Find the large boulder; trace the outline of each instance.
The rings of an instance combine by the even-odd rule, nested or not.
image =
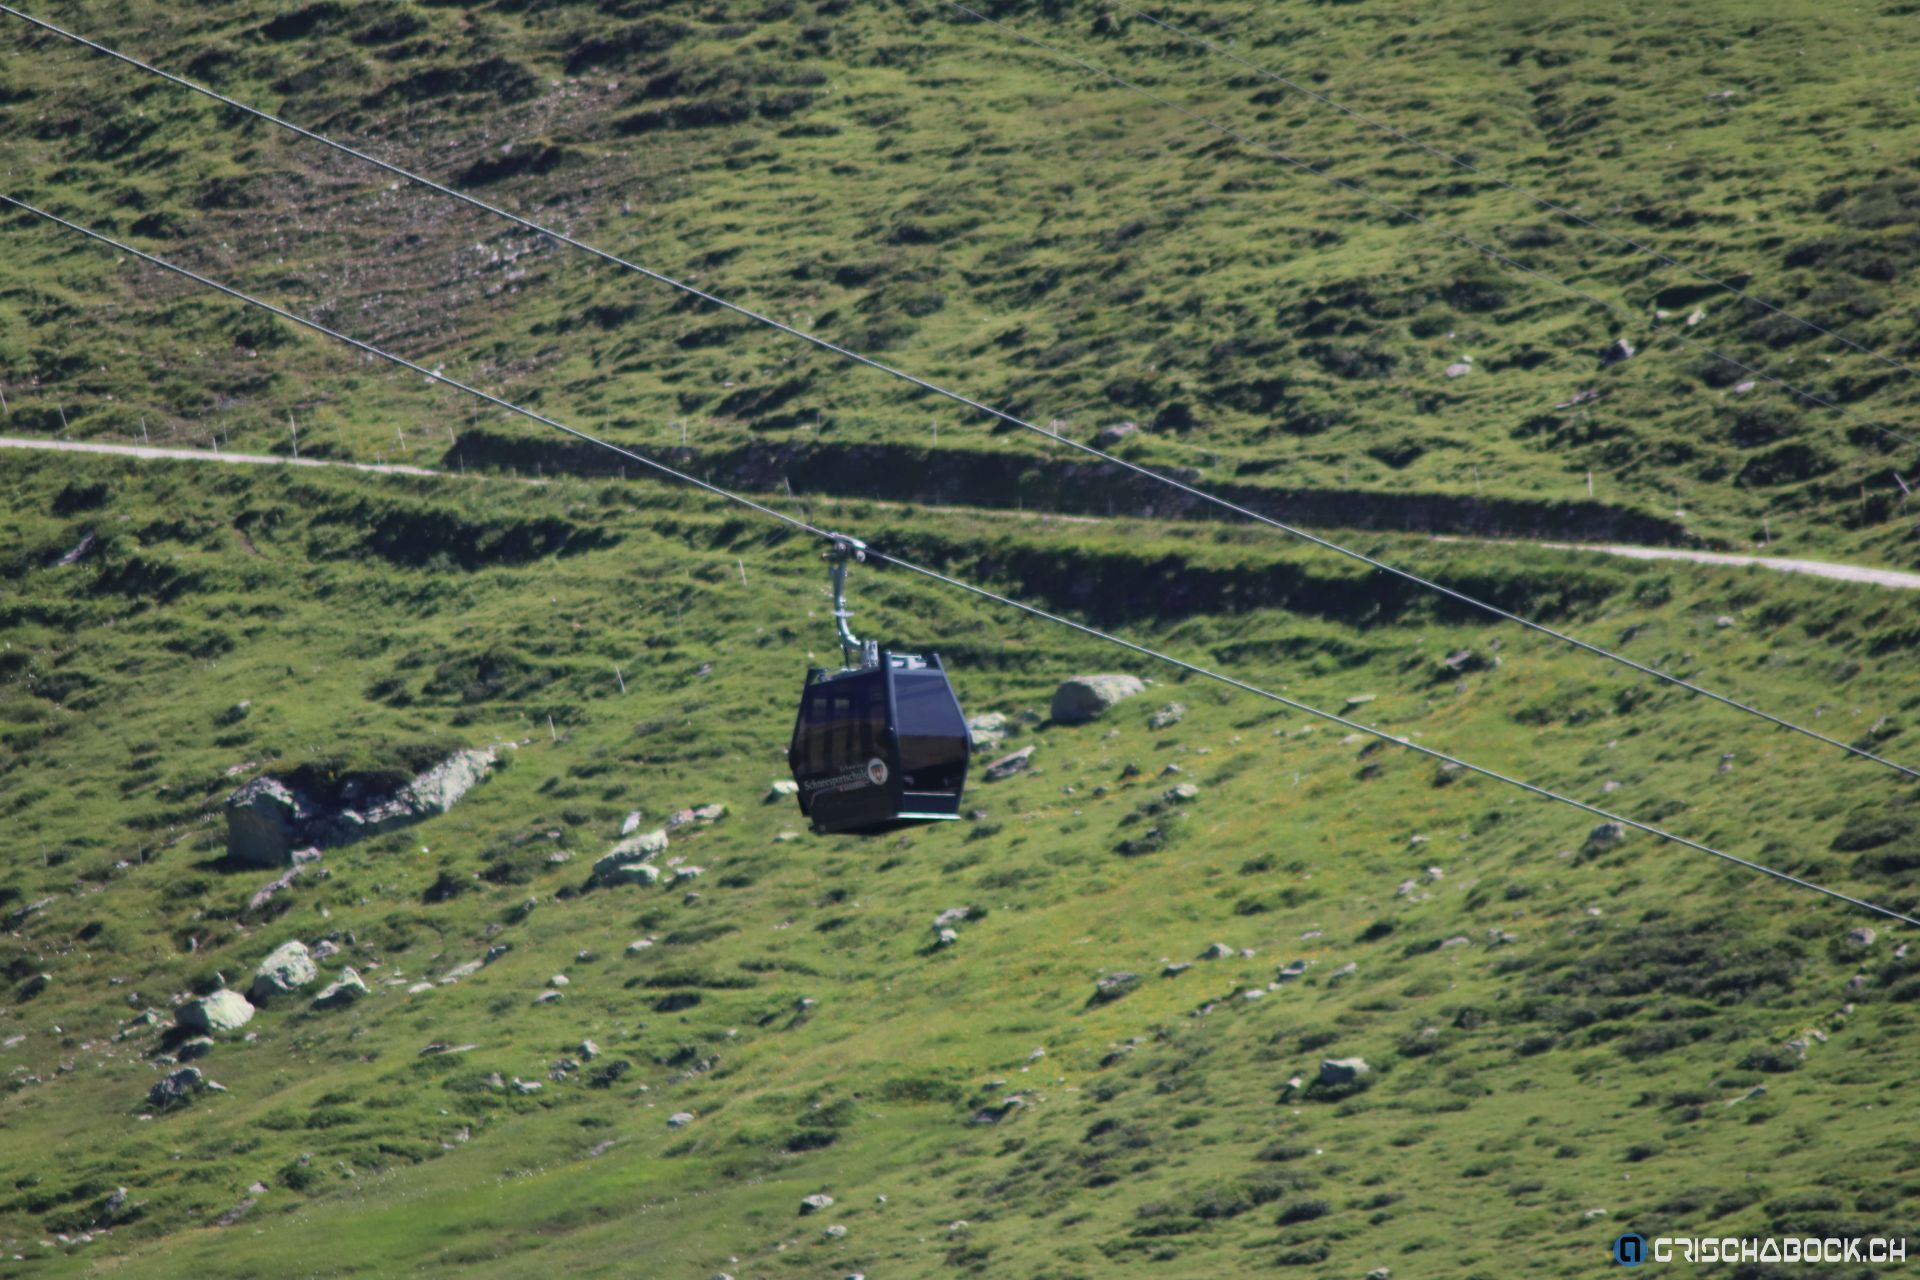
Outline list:
[[[319,976],[318,966],[304,943],[294,940],[283,944],[268,955],[258,968],[248,994],[253,1003],[262,1004],[273,997],[293,992],[314,982]]]
[[[1347,1085],[1371,1076],[1371,1068],[1364,1058],[1358,1057],[1336,1059],[1326,1059],[1321,1062],[1318,1074],[1318,1083],[1327,1086]]]
[[[631,863],[643,862],[666,851],[669,841],[666,829],[655,829],[635,834],[615,844],[609,852],[600,862]]]
[[[179,1009],[176,1020],[181,1027],[201,1033],[225,1033],[235,1031],[247,1024],[255,1015],[255,1007],[241,993],[227,989],[222,989],[205,997],[188,1002]]]
[[[1144,684],[1138,677],[1122,674],[1097,674],[1072,677],[1058,687],[1052,699],[1050,714],[1055,723],[1072,725],[1089,722],[1120,702],[1144,692]]]
[[[660,875],[659,869],[650,863],[625,860],[622,854],[614,853],[600,859],[593,868],[592,881],[595,885],[606,887],[629,884],[651,885],[658,882]]]
[[[293,851],[313,843],[305,838],[308,825],[316,815],[307,797],[270,776],[254,779],[229,796],[226,803],[228,857],[249,866],[282,867],[291,865]]]

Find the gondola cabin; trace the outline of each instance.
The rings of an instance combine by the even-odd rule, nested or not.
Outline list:
[[[971,751],[970,735],[961,709],[938,655],[917,656],[869,650],[873,660],[853,669],[809,671],[789,750],[789,761],[802,811],[820,832],[883,830],[902,824],[957,819]]]

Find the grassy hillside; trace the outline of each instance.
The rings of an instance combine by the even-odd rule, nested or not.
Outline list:
[[[1167,13],[1250,58],[1487,169],[1462,171],[1108,7],[993,3],[985,11],[1255,140],[1239,142],[940,5],[781,0],[687,6],[478,4],[117,3],[50,6],[51,17],[673,273],[1084,438],[1125,419],[1145,427],[1122,451],[1327,522],[1302,493],[1338,489],[1355,525],[1610,534],[1620,518],[1557,509],[1590,498],[1633,519],[1641,537],[1916,562],[1902,482],[1920,467],[1914,378],[1533,204],[1494,180],[1527,183],[1595,221],[1911,364],[1919,143],[1903,92],[1918,70],[1905,7],[1713,2],[1687,6],[1329,4],[1299,11],[1193,1]],[[727,453],[754,441],[813,459],[814,490],[850,493],[848,451],[878,441],[1002,459],[969,501],[1037,505],[1019,481],[1048,446],[547,244],[8,20],[0,58],[7,187],[474,381],[637,444]],[[14,431],[292,448],[289,414],[310,453],[459,462],[468,414],[147,272],[10,215],[0,298],[0,370]],[[1842,407],[1824,410],[1686,344],[1707,344]],[[1405,208],[1512,260],[1504,266],[1377,203]],[[1541,507],[1535,518],[1476,516],[1473,498]],[[1260,149],[1276,149],[1361,190],[1343,190]],[[1624,336],[1639,354],[1603,369],[1601,351]],[[1542,283],[1528,269],[1564,280],[1599,303]]]
[[[184,464],[8,458],[5,593],[6,1004],[0,1006],[0,1248],[24,1274],[183,1275],[882,1275],[1589,1274],[1618,1231],[1898,1233],[1920,1197],[1907,1050],[1920,971],[1899,930],[1641,837],[1599,848],[1585,819],[1206,684],[1169,678],[1085,728],[1043,720],[1054,683],[1075,671],[1129,669],[1111,650],[876,570],[856,577],[861,626],[943,648],[969,712],[1004,711],[1036,767],[972,791],[970,821],[880,838],[805,836],[790,802],[760,802],[780,760],[801,668],[829,639],[815,547],[646,485],[238,474]],[[875,541],[1289,691],[1406,734],[1912,911],[1916,791],[1888,774],[1445,610],[1423,597],[1221,529],[919,514],[857,505],[812,510]],[[1916,756],[1910,610],[1897,596],[1718,570],[1604,565],[1384,539],[1378,547],[1906,760]],[[446,743],[515,743],[508,766],[442,819],[336,851],[261,912],[246,905],[270,874],[223,864],[219,800],[264,769],[391,766]],[[251,969],[287,938],[333,939],[374,990],[349,1010],[276,1002],[196,1064],[228,1091],[160,1115],[144,1107],[166,1031],[128,1020]],[[661,858],[701,867],[691,886],[588,888],[588,870],[634,807],[650,821],[706,801],[729,810]],[[1372,1064],[1372,1087],[1347,1095],[1287,1084],[1349,1054]],[[934,916],[967,906],[953,947],[935,946]],[[441,976],[502,946],[501,958],[449,985]],[[1148,717],[1177,701],[1185,718],[1154,731]],[[1139,974],[1103,1003],[1098,981]]]

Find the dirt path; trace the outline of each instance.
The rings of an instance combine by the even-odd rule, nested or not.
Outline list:
[[[1527,542],[1516,544],[1570,552],[1586,552],[1644,560],[1667,560],[1731,567],[1752,567],[1901,590],[1920,590],[1920,573],[1818,561],[1754,555],[1606,544],[1576,544],[1553,542]],[[368,472],[426,476],[449,476],[453,473],[406,464],[377,464],[253,454],[0,436],[0,449],[24,449],[113,455],[130,457],[235,464],[328,467]],[[1095,523],[1098,517],[1052,516],[1030,513],[1030,518]],[[1488,545],[1500,545],[1499,541],[1443,537],[1434,540],[1450,542],[1483,541]]]

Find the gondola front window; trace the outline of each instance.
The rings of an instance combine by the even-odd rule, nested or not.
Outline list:
[[[945,675],[937,672],[895,672],[894,699],[900,765],[905,785],[918,790],[957,790],[962,780],[967,757],[967,727]]]

